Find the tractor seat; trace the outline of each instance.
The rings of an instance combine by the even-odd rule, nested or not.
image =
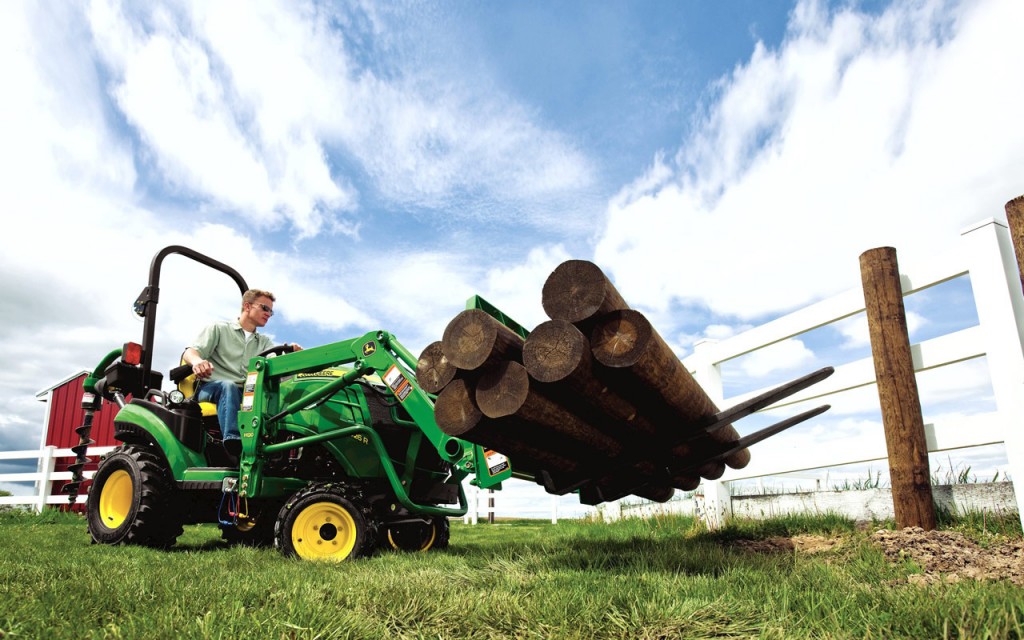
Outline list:
[[[194,373],[189,375],[177,383],[177,389],[184,394],[185,398],[189,399],[193,399],[198,389],[198,381]],[[210,402],[198,402],[201,414],[205,418],[217,415],[217,409],[215,404]],[[179,363],[183,365],[187,364],[184,358],[184,352]]]

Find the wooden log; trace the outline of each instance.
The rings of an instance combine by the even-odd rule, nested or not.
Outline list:
[[[542,306],[550,319],[563,320],[576,324],[586,324],[600,315],[615,310],[629,308],[623,298],[598,266],[591,262],[582,260],[569,260],[561,264],[550,274],[542,288]]]
[[[701,478],[696,475],[677,475],[672,478],[673,487],[685,491],[693,491],[701,484]]]
[[[657,431],[654,425],[633,403],[613,391],[595,372],[589,341],[576,326],[565,320],[549,320],[538,325],[527,338],[523,350],[523,363],[532,379],[550,386],[546,394],[557,397],[564,406],[578,413],[595,413],[605,417],[607,428],[592,419],[596,427],[616,438],[623,438],[639,435],[654,437]],[[592,411],[588,411],[580,405],[591,405]]]
[[[537,448],[519,440],[514,434],[522,431],[521,426],[513,420],[491,420],[486,418],[476,404],[473,383],[468,380],[456,378],[443,389],[438,396],[434,406],[435,421],[444,433],[499,451],[508,455],[513,466],[535,472],[543,468],[568,473],[576,472],[579,466],[575,461],[546,449]]]
[[[1021,282],[1022,290],[1024,290],[1024,194],[1007,202],[1005,207],[1011,238],[1015,253]]]
[[[892,491],[896,523],[900,527],[920,527],[928,531],[936,529],[936,516],[931,487],[927,445],[906,320],[900,276],[895,248],[881,247],[864,252],[860,257],[860,263],[869,331],[889,460]]]
[[[596,360],[607,367],[622,370],[630,383],[639,385],[646,402],[667,406],[685,430],[694,430],[718,413],[718,409],[642,313],[629,309],[623,309],[610,312],[598,318],[591,335],[591,349]],[[717,442],[727,444],[738,440],[739,436],[733,425],[726,425],[709,435]],[[750,461],[750,452],[745,449],[730,456],[725,463],[734,468],[742,468]]]
[[[469,435],[480,425],[483,415],[476,403],[474,396],[474,389],[469,381],[456,378],[447,385],[439,394],[434,405],[434,413],[435,421],[440,429],[449,436],[469,439]]]
[[[440,393],[448,383],[452,381],[456,375],[458,370],[448,359],[443,352],[441,341],[435,341],[427,346],[419,357],[416,370],[416,378],[421,388],[428,393],[435,394]]]
[[[647,450],[651,455],[630,466],[632,470],[649,477],[656,474],[649,460],[654,457],[665,458],[655,424],[630,401],[614,391],[596,375],[588,340],[576,326],[564,320],[550,320],[537,326],[526,340],[523,351],[523,361],[531,378],[556,387],[552,390],[545,390],[546,395],[557,398],[560,404],[589,419],[589,412],[581,404],[590,405],[592,412],[605,416],[611,420],[590,419],[591,424],[621,442],[634,444],[626,447],[638,451]],[[687,468],[695,466],[693,445],[681,444],[671,449],[673,456],[664,461],[668,466]],[[688,479],[683,486],[692,484]],[[750,451],[745,451],[748,460]]]
[[[504,359],[521,360],[523,338],[485,312],[477,309],[462,311],[450,321],[444,332],[442,340],[442,350],[452,365],[460,369],[474,371],[488,363],[494,363]]]
[[[502,361],[484,371],[479,379],[476,390],[476,401],[483,414],[492,418],[515,416],[525,421],[539,426],[553,434],[560,434],[582,445],[587,449],[613,458],[623,450],[621,444],[530,387],[529,377],[524,365],[510,361]],[[544,447],[544,442],[532,442],[533,446]]]

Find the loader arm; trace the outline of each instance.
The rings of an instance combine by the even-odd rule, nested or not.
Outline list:
[[[419,386],[415,376],[416,358],[387,331],[376,331],[359,337],[272,358],[257,357],[251,361],[244,387],[239,422],[243,445],[239,481],[239,496],[258,497],[264,492],[264,466],[268,456],[313,444],[329,444],[345,438],[360,438],[376,451],[387,479],[399,502],[408,509],[432,515],[461,516],[468,510],[460,482],[472,473],[477,475],[473,482],[484,488],[500,488],[500,483],[512,476],[511,466],[481,474],[476,471],[485,463],[486,452],[478,445],[447,435],[435,423],[432,397]],[[417,431],[452,469],[447,484],[459,484],[459,509],[413,503],[407,488],[412,464],[405,464],[405,474],[400,473],[388,456],[379,435],[375,430],[355,421],[341,421],[335,428],[283,441],[279,437],[286,418],[316,405],[368,375],[377,374],[391,396],[399,403],[411,419],[406,426]],[[344,374],[315,390],[284,402],[276,392],[282,380],[291,376],[315,373],[329,368],[348,370]]]

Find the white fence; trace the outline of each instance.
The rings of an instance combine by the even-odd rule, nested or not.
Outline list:
[[[924,265],[900,265],[904,296],[969,273],[979,325],[911,345],[916,373],[983,357],[987,362],[996,408],[993,412],[946,421],[924,419],[930,453],[1005,442],[1011,478],[1024,479],[1024,352],[1024,298],[1009,232],[1005,224],[992,219],[974,225],[962,231],[960,245],[953,254]],[[720,408],[735,405],[768,389],[723,399],[722,364],[744,355],[864,312],[865,306],[862,289],[855,288],[720,342],[706,341],[697,345],[694,354],[683,362]],[[727,482],[875,461],[887,461],[884,433],[879,429],[877,438],[850,438],[800,446],[800,464],[758,455],[756,446],[749,466],[740,470],[728,469],[720,481],[704,481],[705,515],[713,527],[732,514]],[[826,404],[839,395],[876,384],[873,362],[870,357],[837,367],[833,376],[768,409],[774,409],[810,400]],[[1024,489],[1016,492],[1018,509],[1024,522]]]
[[[0,452],[0,461],[30,459],[37,459],[37,471],[33,473],[14,473],[0,474],[0,482],[35,482],[35,490],[33,495],[0,496],[0,505],[31,505],[36,511],[40,511],[47,505],[68,505],[68,496],[61,494],[51,495],[53,482],[72,480],[72,471],[55,471],[57,458],[74,458],[76,454],[69,448],[59,448],[52,446],[46,446],[39,450],[27,451]],[[110,446],[89,448],[86,455],[94,461],[115,448]],[[77,503],[84,503],[87,497],[83,491],[77,498]],[[94,472],[86,471],[83,475],[84,479],[90,479]]]
[[[481,514],[489,519],[490,514],[498,514],[498,500],[504,501],[507,496],[500,491],[483,490],[469,484],[466,488],[468,511],[463,517],[463,523],[476,525]],[[558,523],[558,510],[559,496],[550,495],[550,521],[553,525]],[[510,506],[505,511],[506,515],[515,517],[515,507]]]

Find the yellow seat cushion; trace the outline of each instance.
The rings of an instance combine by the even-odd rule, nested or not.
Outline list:
[[[186,398],[192,398],[196,392],[197,388],[197,381],[196,376],[192,374],[177,383],[177,389],[183,393]],[[199,402],[202,417],[208,417],[217,415],[216,405],[209,402]],[[186,364],[183,353],[180,364]]]

